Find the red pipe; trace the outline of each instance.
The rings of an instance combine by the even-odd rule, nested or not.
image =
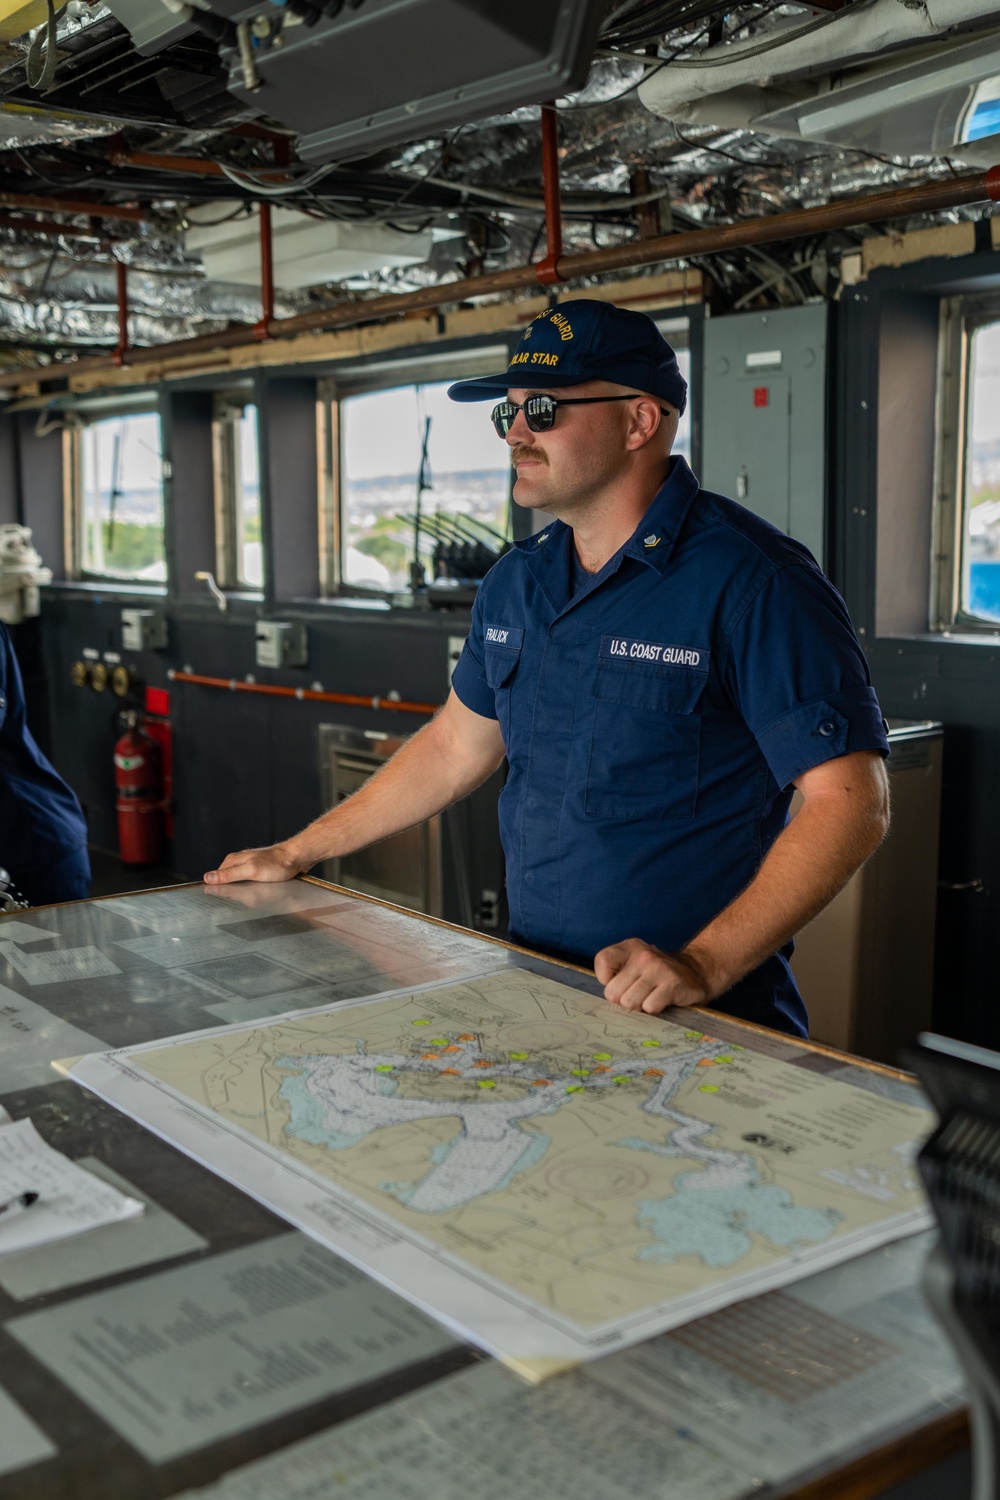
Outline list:
[[[270,684],[251,683],[234,678],[228,679],[181,671],[171,671],[168,675],[172,681],[239,692],[296,699],[300,701],[323,702],[372,709],[433,716],[441,705],[385,698],[321,691]]]
[[[126,220],[136,222],[144,222],[149,218],[148,210],[139,207],[124,205],[107,205],[90,200],[74,200],[55,197],[42,197],[4,192],[0,192],[0,204],[16,207],[61,212],[67,214]]]
[[[200,175],[224,176],[223,168],[217,162],[204,159],[152,153],[115,148],[109,151],[109,159],[113,165]]]
[[[538,283],[550,285],[562,280],[558,270],[558,262],[563,254],[562,235],[557,111],[554,102],[541,106],[543,176],[546,232],[546,255],[538,264],[535,272]]]
[[[116,270],[117,302],[119,333],[118,340],[113,356],[115,363],[120,366],[124,365],[129,346],[128,331],[128,298],[126,265],[120,260],[115,261]]]
[[[261,283],[262,318],[254,327],[255,336],[261,340],[267,340],[270,336],[270,325],[274,317],[274,289],[272,224],[270,203],[260,202],[259,207]]]

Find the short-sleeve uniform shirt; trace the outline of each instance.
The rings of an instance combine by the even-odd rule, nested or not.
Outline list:
[[[454,675],[454,691],[470,710],[499,721],[510,767],[499,807],[513,938],[527,946],[590,965],[599,949],[631,936],[677,952],[748,885],[786,821],[794,779],[819,763],[860,750],[889,753],[886,731],[864,656],[842,600],[806,549],[729,499],[703,491],[685,461],[678,457],[634,535],[600,571],[576,588],[572,529],[558,521],[513,549],[494,566],[479,590],[469,638]],[[791,945],[764,962],[716,1003],[731,1014],[805,1035],[806,1013],[788,966]]]

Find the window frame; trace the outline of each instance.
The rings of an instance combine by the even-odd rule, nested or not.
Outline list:
[[[354,396],[493,373],[499,368],[505,367],[520,335],[516,332],[506,337],[477,342],[475,347],[460,350],[424,352],[418,354],[394,352],[392,357],[349,367],[319,381],[317,391],[317,434],[321,597],[382,601],[391,600],[396,592],[347,582],[344,577],[343,552],[346,537],[343,485],[344,470],[342,402]]]
[[[971,387],[970,370],[973,336],[980,327],[1000,322],[1000,296],[994,292],[988,294],[943,297],[940,304],[933,512],[931,533],[932,555],[929,625],[932,632],[992,636],[1000,635],[1000,621],[990,621],[966,612],[961,606],[964,567],[966,474]]]
[[[263,583],[257,586],[240,577],[239,554],[241,474],[240,446],[236,432],[248,405],[257,410],[258,465],[260,446],[259,436],[260,408],[254,393],[240,390],[225,390],[214,393],[211,432],[216,579],[220,590],[256,600],[263,597]],[[261,514],[261,545],[263,549],[263,497],[258,479],[258,492]]]
[[[113,404],[103,401],[90,406],[76,405],[63,411],[63,484],[64,564],[67,579],[75,582],[99,584],[124,589],[136,588],[166,592],[169,584],[169,551],[167,543],[167,525],[166,468],[163,417],[159,400],[144,393],[141,403],[117,401]],[[83,501],[84,497],[83,449],[86,431],[100,423],[128,418],[134,416],[155,416],[159,424],[160,436],[159,456],[161,505],[165,577],[161,580],[151,580],[114,572],[101,572],[84,566],[84,531],[86,520]]]

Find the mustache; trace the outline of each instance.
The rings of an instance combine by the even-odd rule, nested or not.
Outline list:
[[[510,461],[512,466],[516,466],[520,460],[532,460],[546,463],[547,459],[543,451],[529,446],[517,446],[512,450]]]

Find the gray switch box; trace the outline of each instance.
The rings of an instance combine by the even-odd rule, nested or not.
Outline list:
[[[124,650],[133,651],[156,650],[166,649],[168,642],[168,625],[166,616],[161,611],[141,609],[125,608],[121,611],[122,645]]]
[[[825,565],[827,304],[816,304],[708,319],[704,328],[704,400],[702,481],[705,488],[731,497],[807,546],[821,565]]]
[[[301,667],[306,665],[308,660],[307,632],[305,625],[299,623],[261,620],[257,622],[255,635],[256,647],[256,665],[264,667]]]

